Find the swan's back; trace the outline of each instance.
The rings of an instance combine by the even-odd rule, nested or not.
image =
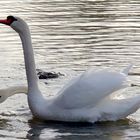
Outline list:
[[[97,71],[89,70],[85,72],[85,73],[78,77],[74,79],[67,85],[61,90],[56,100],[57,105],[62,107],[66,109],[82,108],[89,107],[93,107],[101,100],[112,93],[116,91],[125,87],[127,82],[126,83],[127,77],[125,74],[116,72],[113,72],[105,70]]]

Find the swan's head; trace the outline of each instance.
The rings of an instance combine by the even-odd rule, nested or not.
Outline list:
[[[0,89],[0,103],[4,102],[10,95],[8,95],[9,91],[7,91],[4,89]]]
[[[18,17],[12,16],[8,16],[7,19],[3,20],[0,20],[0,23],[7,25],[8,25],[14,29],[15,31],[19,33],[25,31],[28,27],[25,21]]]

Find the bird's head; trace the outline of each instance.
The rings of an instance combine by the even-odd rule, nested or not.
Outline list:
[[[26,22],[20,18],[18,17],[12,16],[8,16],[7,19],[1,20],[0,19],[0,23],[7,25],[14,29],[15,31],[19,33],[24,31],[25,29],[26,31],[27,26]]]
[[[0,103],[4,102],[9,96],[9,90],[6,91],[5,89],[0,89]]]

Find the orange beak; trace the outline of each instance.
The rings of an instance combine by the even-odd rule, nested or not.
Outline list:
[[[11,24],[11,20],[10,20],[4,19],[6,20],[0,20],[0,23],[7,25],[10,25]]]

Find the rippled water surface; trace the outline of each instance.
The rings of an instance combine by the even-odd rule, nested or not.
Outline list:
[[[140,0],[37,0],[0,0],[0,18],[4,18],[8,15],[13,15],[20,16],[28,22],[31,30],[37,68],[40,68],[46,71],[53,71],[65,74],[58,79],[48,80],[46,86],[45,81],[40,81],[40,86],[43,91],[45,96],[54,96],[64,84],[70,79],[81,73],[91,66],[93,69],[110,68],[117,70],[121,70],[130,63],[134,63],[134,67],[132,71],[132,75],[129,76],[133,83],[139,85],[140,81],[139,77],[140,73]],[[116,122],[108,122],[90,125],[86,124],[68,124],[45,122],[46,123],[33,119],[27,103],[26,95],[15,95],[2,104],[1,103],[0,116],[0,139],[13,140],[18,139],[29,139],[54,140],[58,139],[62,140],[92,139],[97,140],[101,139],[114,140],[136,140],[140,139],[140,111],[138,111],[127,119]],[[19,37],[12,29],[4,25],[0,25],[0,80],[1,88],[18,84],[21,85],[26,84],[26,80],[22,49]],[[140,89],[139,87],[131,87],[126,90],[125,96],[135,95]]]

